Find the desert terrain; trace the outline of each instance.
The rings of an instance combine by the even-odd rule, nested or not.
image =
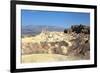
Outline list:
[[[74,25],[69,28],[62,31],[56,31],[42,30],[39,34],[35,35],[21,37],[22,39],[21,55],[22,63],[29,63],[40,62],[44,62],[61,61],[68,61],[72,60],[70,61],[79,60],[86,60],[90,59],[90,30],[89,26],[81,25],[76,25],[76,26]]]

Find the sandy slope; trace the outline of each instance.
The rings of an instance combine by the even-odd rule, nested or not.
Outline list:
[[[30,54],[28,55],[22,55],[22,63],[30,63],[34,62],[32,63],[37,62],[48,62],[59,61],[63,61],[76,60],[81,59],[77,57],[67,56],[56,54]]]

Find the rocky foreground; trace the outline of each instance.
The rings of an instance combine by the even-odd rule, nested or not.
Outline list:
[[[48,58],[50,59],[50,57],[52,57],[54,61],[57,58],[58,61],[57,55],[61,55],[59,58],[59,60],[79,60],[88,59],[90,58],[90,41],[89,28],[86,26],[79,25],[81,26],[79,26],[74,26],[70,29],[66,30],[63,32],[51,31],[53,32],[47,31],[42,31],[39,35],[28,37],[23,37],[22,40],[22,62],[38,62],[37,60],[39,59],[39,63],[41,61],[47,60],[48,61],[47,57]],[[36,59],[36,55],[38,56],[39,55],[38,59],[37,57]],[[62,59],[62,55],[65,58]],[[56,55],[56,58],[55,57]]]

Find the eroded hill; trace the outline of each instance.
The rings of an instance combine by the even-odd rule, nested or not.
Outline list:
[[[80,59],[89,59],[90,57],[90,33],[89,35],[90,30],[88,26],[79,25],[77,26],[73,26],[69,29],[63,31],[65,32],[49,31],[44,31],[39,34],[39,35],[28,37],[23,37],[22,40],[22,56],[23,56],[22,58],[27,60],[27,58],[26,57],[30,55],[33,55],[31,56],[38,54],[36,55],[42,54],[40,55],[44,55],[43,57],[47,57],[45,56],[47,54],[50,55],[50,54],[55,55],[56,54],[64,56],[69,57],[68,56],[73,58],[73,56],[75,60]],[[64,58],[64,60],[66,60],[70,59],[69,60],[72,58],[67,58],[65,59],[65,57]],[[32,57],[33,59],[36,57]],[[24,59],[23,61],[25,61]]]

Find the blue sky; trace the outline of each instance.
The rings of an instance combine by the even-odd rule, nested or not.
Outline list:
[[[90,25],[90,14],[89,13],[85,13],[79,12],[81,13],[77,12],[62,12],[56,11],[58,12],[54,11],[44,11],[30,10],[21,10],[21,21],[22,25],[45,25],[49,26],[47,25],[52,26],[57,26],[67,28],[71,26],[72,25],[81,24]]]

